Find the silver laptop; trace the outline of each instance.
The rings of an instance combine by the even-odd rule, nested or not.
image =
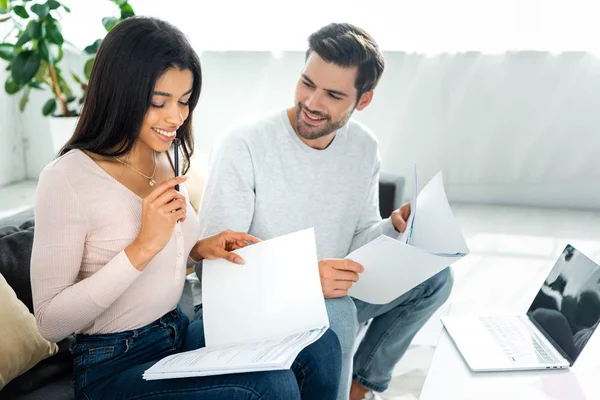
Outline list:
[[[526,314],[522,315],[492,316],[450,316],[441,318],[443,324],[471,370],[479,371],[528,370],[566,368],[573,365],[583,350],[600,321],[600,266],[570,245],[567,245],[535,297]]]

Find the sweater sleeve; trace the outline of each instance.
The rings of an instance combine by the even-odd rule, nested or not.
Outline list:
[[[35,202],[35,225],[31,264],[31,282],[35,316],[41,334],[50,341],[57,342],[71,334],[91,326],[96,318],[104,311],[140,276],[141,272],[134,268],[124,251],[119,252],[111,261],[94,274],[84,279],[79,275],[87,237],[91,229],[86,210],[66,175],[49,165],[40,175]]]
[[[209,174],[200,207],[199,214],[200,234],[201,238],[213,235],[228,229],[233,231],[248,232],[250,228],[254,212],[255,197],[254,174],[252,158],[246,141],[239,134],[229,134],[215,148],[211,156]]]
[[[381,161],[378,152],[373,168],[373,172],[368,191],[363,201],[362,210],[349,251],[349,253],[382,235],[393,237],[397,237],[399,233],[395,229],[389,217],[382,220],[379,209],[379,178]]]

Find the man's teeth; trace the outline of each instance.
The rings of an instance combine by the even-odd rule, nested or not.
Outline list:
[[[177,131],[169,132],[165,131],[161,129],[155,128],[152,129],[154,130],[160,134],[168,137],[172,137],[175,136],[176,132]]]
[[[325,119],[323,118],[317,117],[313,117],[312,115],[307,112],[304,113],[308,116],[309,119],[317,121],[320,120]]]

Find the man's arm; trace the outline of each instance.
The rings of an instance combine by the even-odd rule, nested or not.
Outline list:
[[[253,218],[255,194],[254,189],[254,170],[250,151],[246,142],[240,135],[234,132],[227,135],[215,148],[211,156],[208,177],[199,210],[200,238],[211,236],[228,229],[233,231],[248,232]]]
[[[379,209],[379,178],[381,161],[378,153],[373,167],[373,171],[368,191],[363,200],[361,215],[359,219],[349,251],[350,252],[373,240],[383,234],[392,237],[397,237],[398,233],[394,227],[389,217],[382,220]]]

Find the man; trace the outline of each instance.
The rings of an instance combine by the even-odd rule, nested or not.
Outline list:
[[[337,334],[342,346],[343,368],[339,399],[362,399],[369,390],[380,392],[388,388],[393,368],[405,352],[415,334],[433,313],[448,298],[452,285],[451,272],[447,269],[390,303],[383,305],[371,305],[347,296],[348,291],[364,269],[361,265],[343,258],[351,251],[384,234],[395,237],[406,228],[406,220],[410,212],[409,203],[395,211],[389,219],[381,220],[378,207],[378,185],[380,161],[376,138],[369,130],[350,118],[354,110],[362,110],[370,104],[375,88],[384,69],[384,59],[376,43],[365,31],[349,24],[329,24],[310,36],[305,65],[296,88],[295,107],[272,114],[261,120],[238,128],[226,135],[215,148],[211,157],[210,171],[199,213],[202,237],[227,229],[247,232],[264,240],[310,227],[315,227],[321,281],[332,330]],[[359,325],[371,319],[371,323],[353,359],[354,344]]]

